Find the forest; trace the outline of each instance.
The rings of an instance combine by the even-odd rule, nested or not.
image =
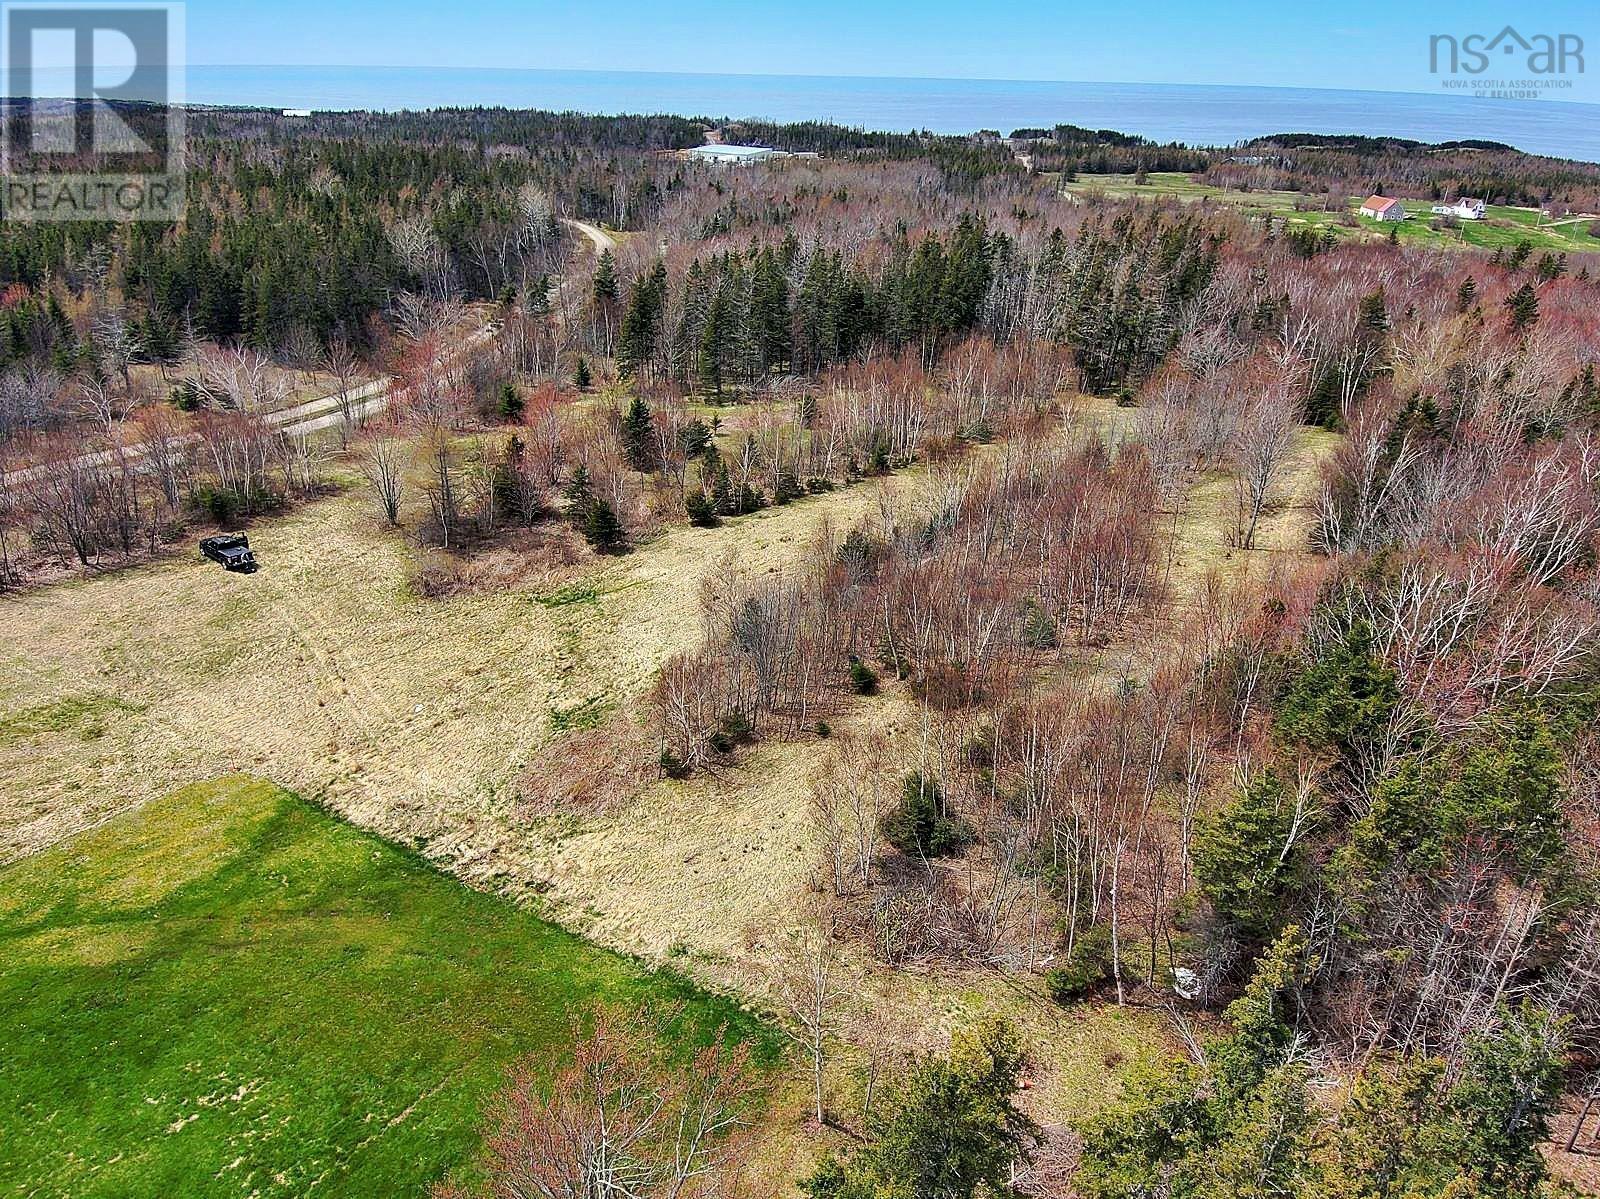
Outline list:
[[[515,1066],[485,1112],[479,1167],[438,1185],[437,1195],[566,1195],[604,1167],[626,1193],[883,1197],[1557,1196],[1593,1188],[1600,1050],[1600,282],[1587,258],[1332,241],[1222,206],[1072,196],[1060,187],[1075,172],[1177,171],[1262,189],[1483,195],[1497,203],[1600,208],[1600,168],[1484,145],[1281,135],[1227,150],[1166,145],[1070,125],[967,139],[796,125],[469,109],[283,118],[224,108],[190,115],[189,213],[177,226],[7,225],[0,241],[0,590],[26,598],[67,579],[132,573],[172,557],[198,530],[247,524],[357,493],[374,542],[404,543],[414,562],[408,602],[436,605],[533,576],[493,574],[489,560],[563,572],[541,605],[576,604],[611,565],[793,507],[811,514],[783,569],[748,570],[737,552],[699,578],[691,645],[662,650],[637,701],[564,720],[520,767],[514,807],[528,828],[555,815],[623,821],[641,788],[719,786],[781,746],[805,756],[781,791],[806,828],[807,880],[784,927],[751,932],[775,963],[740,977],[786,1030],[806,1111],[801,1166],[772,1179],[756,1112],[770,1097],[744,1051],[700,1046],[691,1069],[662,1059],[639,1030],[603,1020],[579,1036],[552,1089],[540,1063]],[[1047,1103],[1033,1087],[1037,1034],[996,1014],[882,1052],[849,995],[862,978],[1009,979],[1050,1012],[1138,1008],[1164,1030],[1094,1111]],[[820,155],[731,169],[682,158],[713,127],[720,136]],[[282,418],[309,390],[339,397],[316,432]],[[357,394],[382,379],[381,408]]]

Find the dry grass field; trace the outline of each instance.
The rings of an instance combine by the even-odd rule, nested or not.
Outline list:
[[[878,509],[883,488],[917,488],[921,476],[910,472],[749,516],[712,530],[677,528],[619,558],[595,560],[492,592],[425,601],[409,591],[415,551],[381,527],[371,501],[358,486],[251,529],[262,572],[239,577],[189,557],[0,600],[0,862],[29,855],[181,786],[238,770],[269,778],[384,836],[414,847],[470,884],[534,903],[547,915],[605,945],[677,965],[712,985],[760,991],[759,949],[766,935],[784,925],[817,857],[805,781],[816,765],[816,741],[761,743],[735,770],[678,781],[649,779],[635,797],[598,812],[558,812],[530,820],[516,810],[516,784],[530,759],[565,728],[625,729],[663,658],[698,641],[700,582],[732,556],[746,573],[782,572],[828,520],[842,528]],[[915,1043],[980,1010],[1005,1010],[1052,1048],[1038,1079],[1041,1114],[1079,1107],[1108,1086],[1108,1066],[1161,1043],[1158,1014],[1088,1008],[1065,1011],[997,976],[879,976],[872,988],[921,989],[917,1002],[880,1005],[920,1013]],[[1304,551],[1310,495],[1329,435],[1303,432],[1281,506],[1249,554],[1225,544],[1233,487],[1225,477],[1203,479],[1176,520],[1172,580],[1179,593],[1213,571],[1264,570],[1273,557]],[[913,745],[920,713],[893,691],[850,707],[834,725],[841,733],[867,723]],[[1064,667],[1109,680],[1138,672],[1139,638]],[[1115,441],[1133,413],[1100,403],[1081,415]]]
[[[510,819],[511,786],[531,751],[573,714],[630,708],[665,656],[697,640],[700,578],[731,552],[746,571],[780,570],[813,533],[821,502],[772,509],[715,530],[676,529],[626,557],[597,562],[576,580],[558,578],[499,593],[425,602],[407,591],[412,550],[381,530],[365,496],[353,489],[251,530],[263,571],[239,577],[189,558],[7,598],[0,615],[0,861],[28,854],[178,786],[238,769],[256,772],[318,800],[365,828],[416,846],[471,882],[512,891],[539,889],[573,923],[627,950],[659,952],[679,940],[724,949],[737,942],[751,902],[777,901],[772,865],[803,867],[798,813],[767,801],[762,758],[739,777],[697,787],[663,783],[641,799],[642,809],[594,828],[556,820],[534,835]],[[876,504],[875,484],[827,496],[829,515],[847,522]]]

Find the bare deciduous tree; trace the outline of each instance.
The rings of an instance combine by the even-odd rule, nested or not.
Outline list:
[[[780,944],[771,977],[772,987],[796,1026],[795,1039],[805,1051],[811,1063],[815,1120],[820,1124],[825,1121],[825,1071],[828,1042],[837,1029],[839,1001],[847,994],[840,955],[838,912],[825,898],[815,897],[806,906],[803,922],[785,936]]]
[[[666,1039],[665,1020],[601,1012],[590,1032],[573,1031],[571,1060],[549,1079],[546,1063],[532,1057],[517,1063],[494,1105],[484,1140],[484,1187],[478,1191],[447,1183],[433,1188],[434,1199],[702,1199],[743,1193],[750,1161],[748,1122],[758,1091],[746,1048],[728,1050],[715,1040],[686,1063],[669,1061],[659,1047]]]
[[[386,522],[392,527],[398,527],[408,455],[403,442],[395,438],[381,438],[369,444],[362,460],[362,472],[370,487]]]
[[[1285,387],[1271,386],[1257,394],[1247,406],[1235,430],[1231,456],[1234,473],[1236,504],[1235,543],[1243,549],[1253,548],[1261,517],[1275,498],[1275,492],[1292,447],[1294,432],[1298,422],[1294,404]]]

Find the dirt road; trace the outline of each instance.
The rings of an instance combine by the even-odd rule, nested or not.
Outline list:
[[[619,244],[615,237],[593,224],[569,218],[562,218],[563,222],[589,240],[598,254],[608,250],[615,251]]]
[[[347,419],[359,422],[382,412],[387,405],[391,378],[380,376],[355,386],[347,395],[336,391],[262,415],[263,422],[270,426],[281,428],[291,436],[300,436],[335,427]],[[619,244],[615,237],[594,224],[569,218],[560,219],[589,242],[597,253],[616,249]],[[5,473],[0,478],[5,484],[22,484],[38,476],[45,468],[36,466]],[[103,465],[112,459],[111,451],[96,451],[79,456],[78,461],[83,466]],[[468,336],[468,344],[494,336],[494,328],[488,326]],[[135,459],[143,455],[137,446],[128,448],[128,456]]]

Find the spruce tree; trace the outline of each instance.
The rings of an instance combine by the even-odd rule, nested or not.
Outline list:
[[[656,351],[660,313],[665,301],[667,280],[664,263],[658,262],[652,273],[633,289],[620,331],[617,348],[618,370],[624,378],[631,378],[650,363]]]
[[[612,506],[606,500],[591,497],[584,510],[581,528],[583,535],[590,545],[598,551],[609,552],[619,548],[623,541],[623,528]]]
[[[608,249],[602,251],[593,280],[593,295],[596,303],[603,306],[615,303],[620,295],[612,252]]]
[[[620,435],[625,456],[634,469],[641,471],[651,471],[656,465],[656,450],[651,411],[645,400],[638,395],[631,400],[623,418]]]
[[[1380,287],[1373,292],[1363,296],[1359,304],[1358,325],[1364,331],[1380,335],[1386,332],[1389,326],[1384,289]]]
[[[698,348],[697,373],[702,387],[718,396],[722,395],[724,378],[723,359],[727,306],[723,291],[719,288],[710,305]]]
[[[1507,299],[1505,304],[1510,316],[1512,328],[1517,331],[1524,331],[1536,324],[1539,318],[1539,304],[1537,294],[1531,283],[1525,283]]]

